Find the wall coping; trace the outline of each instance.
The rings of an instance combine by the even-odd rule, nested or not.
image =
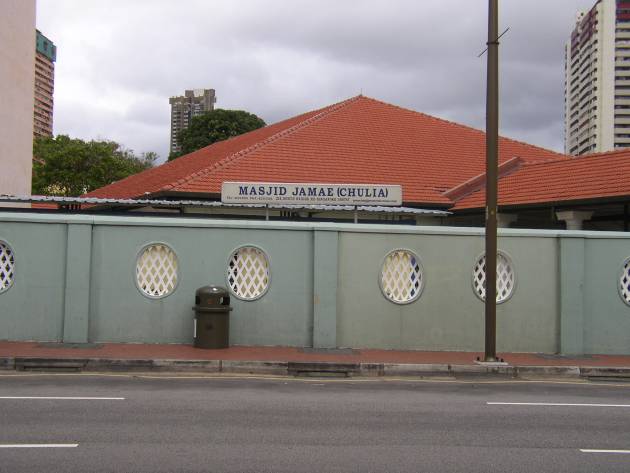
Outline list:
[[[331,231],[353,233],[405,234],[468,236],[483,236],[485,232],[484,228],[478,227],[428,226],[421,225],[417,226],[404,225],[327,222],[299,222],[223,219],[209,219],[174,217],[94,215],[78,214],[40,214],[16,212],[0,212],[0,222],[70,224],[102,226],[142,226],[196,228],[239,228],[269,230],[312,231]],[[630,233],[622,232],[564,230],[513,229],[498,229],[499,236],[504,238],[513,237],[563,238],[604,239],[630,239]]]

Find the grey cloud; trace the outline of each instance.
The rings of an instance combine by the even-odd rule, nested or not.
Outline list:
[[[220,107],[244,109],[257,114],[270,123],[362,93],[389,102],[483,129],[485,118],[485,58],[476,58],[486,42],[487,2],[483,0],[438,1],[390,0],[307,1],[303,0],[178,1],[114,0],[107,2],[82,2],[75,0],[38,0],[38,26],[59,45],[58,82],[75,82],[79,92],[60,87],[56,102],[56,132],[68,132],[88,138],[95,133],[118,140],[138,151],[156,150],[164,156],[167,152],[169,128],[168,97],[189,88],[215,87]],[[577,10],[590,8],[595,0],[516,1],[501,1],[501,26],[512,28],[501,42],[501,133],[558,150],[562,150],[563,48]],[[83,103],[90,122],[64,117],[76,100]]]

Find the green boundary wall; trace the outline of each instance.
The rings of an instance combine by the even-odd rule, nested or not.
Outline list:
[[[14,283],[0,295],[0,340],[19,340],[73,342],[192,343],[194,290],[208,284],[227,286],[226,273],[230,254],[243,245],[254,245],[268,255],[271,276],[268,291],[253,302],[232,297],[230,343],[234,345],[377,348],[390,349],[483,351],[483,304],[472,289],[472,268],[484,249],[483,229],[421,226],[275,222],[157,217],[43,214],[0,212],[0,240],[11,246],[15,260]],[[630,354],[630,308],[619,295],[620,277],[624,262],[630,257],[630,236],[626,233],[500,229],[498,248],[511,258],[517,279],[512,297],[497,307],[497,342],[499,351],[575,354]],[[135,266],[139,252],[149,243],[166,243],[177,255],[179,275],[176,289],[165,298],[148,298],[139,291],[135,281]],[[423,269],[423,290],[419,298],[410,304],[394,304],[384,296],[379,283],[382,264],[388,252],[405,248],[418,255]]]

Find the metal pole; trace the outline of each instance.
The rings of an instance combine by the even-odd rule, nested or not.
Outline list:
[[[486,175],[487,179],[486,192],[486,220],[485,243],[486,267],[485,329],[485,354],[484,361],[489,362],[496,361],[496,271],[497,249],[497,185],[498,163],[498,25],[498,0],[489,0],[487,67],[486,136]]]

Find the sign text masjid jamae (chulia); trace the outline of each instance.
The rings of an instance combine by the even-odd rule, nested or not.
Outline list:
[[[367,205],[398,206],[402,205],[402,187],[397,185],[363,184],[320,184],[286,183],[227,182],[222,183],[221,199],[222,203],[245,204],[264,204],[287,205],[295,204],[324,205]]]

